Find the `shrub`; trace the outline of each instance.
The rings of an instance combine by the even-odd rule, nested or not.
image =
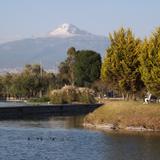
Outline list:
[[[79,102],[88,103],[96,103],[94,91],[88,88],[79,88],[78,99]]]
[[[63,101],[66,103],[71,103],[75,101],[76,101],[77,97],[76,91],[76,87],[72,86],[66,86],[61,89],[62,91],[63,97]]]
[[[80,103],[95,103],[96,101],[94,97],[94,91],[88,88],[80,88],[73,86],[66,86],[61,89],[57,90],[53,90],[50,95],[51,103],[58,104],[58,103],[60,104],[77,102]]]
[[[50,97],[50,101],[55,104],[63,104],[64,103],[63,98],[63,96],[61,90],[53,90],[51,93]]]
[[[46,96],[39,98],[35,98],[29,99],[29,102],[38,103],[49,102],[50,100],[50,98]]]

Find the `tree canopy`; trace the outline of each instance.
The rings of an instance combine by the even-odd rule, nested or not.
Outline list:
[[[160,28],[157,28],[153,34],[152,34],[148,40],[146,39],[145,38],[144,42],[142,46],[142,49],[140,59],[141,65],[140,69],[142,77],[142,81],[143,80],[148,91],[149,91],[153,94],[160,96]]]
[[[75,84],[78,86],[90,86],[92,83],[100,78],[101,62],[101,58],[100,54],[96,53],[95,51],[87,50],[81,50],[76,53],[75,61],[74,72],[75,80]]]
[[[38,64],[35,64],[31,65],[26,65],[21,73],[8,73],[4,75],[0,76],[0,92],[1,96],[8,97],[24,98],[35,97],[39,97],[41,92],[44,95],[45,94],[48,92],[49,88],[54,88],[55,83],[56,79],[55,75],[52,73],[48,73]]]
[[[63,85],[66,84],[81,86],[90,86],[92,83],[100,78],[101,61],[101,57],[100,54],[99,54],[94,51],[88,50],[84,50],[76,51],[75,48],[72,47],[68,49],[67,54],[67,59],[63,62],[60,63],[59,67],[59,71],[58,75]]]
[[[141,41],[139,39],[135,38],[131,30],[122,28],[120,29],[109,36],[110,40],[110,45],[106,51],[106,53],[102,66],[101,72],[101,76],[102,80],[107,82],[107,84],[109,84],[111,88],[115,89],[120,90],[124,97],[129,98],[135,98],[135,94],[143,87],[143,83],[141,80],[141,75],[139,71],[139,69],[140,63],[138,59],[140,52]]]

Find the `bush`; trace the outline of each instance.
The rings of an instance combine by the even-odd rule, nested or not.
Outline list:
[[[29,99],[29,102],[38,103],[49,102],[50,100],[50,98],[45,96],[46,97],[36,98]]]
[[[96,103],[95,96],[94,95],[94,91],[88,88],[79,88],[78,99],[79,102],[88,103]]]
[[[76,91],[76,87],[72,86],[66,86],[62,88],[63,100],[65,103],[71,103],[75,101],[76,101],[77,97]]]
[[[60,103],[58,104],[63,104],[67,103],[67,104],[76,102],[77,103],[96,103],[96,101],[94,97],[94,91],[88,88],[78,88],[74,86],[66,86],[61,89],[57,90],[53,90],[50,95],[51,103],[57,104]]]
[[[61,90],[54,90],[53,92],[52,90],[50,97],[51,103],[58,104],[63,104],[64,103],[63,98],[63,96]]]

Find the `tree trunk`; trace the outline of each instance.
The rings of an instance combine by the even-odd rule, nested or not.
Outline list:
[[[132,100],[136,101],[136,94],[134,92],[132,95]]]
[[[122,95],[123,100],[125,100],[125,94],[123,92]]]

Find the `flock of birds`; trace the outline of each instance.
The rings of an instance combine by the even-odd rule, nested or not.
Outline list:
[[[43,141],[45,139],[41,137],[36,137],[36,140]],[[49,140],[53,141],[57,138],[54,137],[50,137]],[[32,140],[29,136],[27,139],[28,141]]]

